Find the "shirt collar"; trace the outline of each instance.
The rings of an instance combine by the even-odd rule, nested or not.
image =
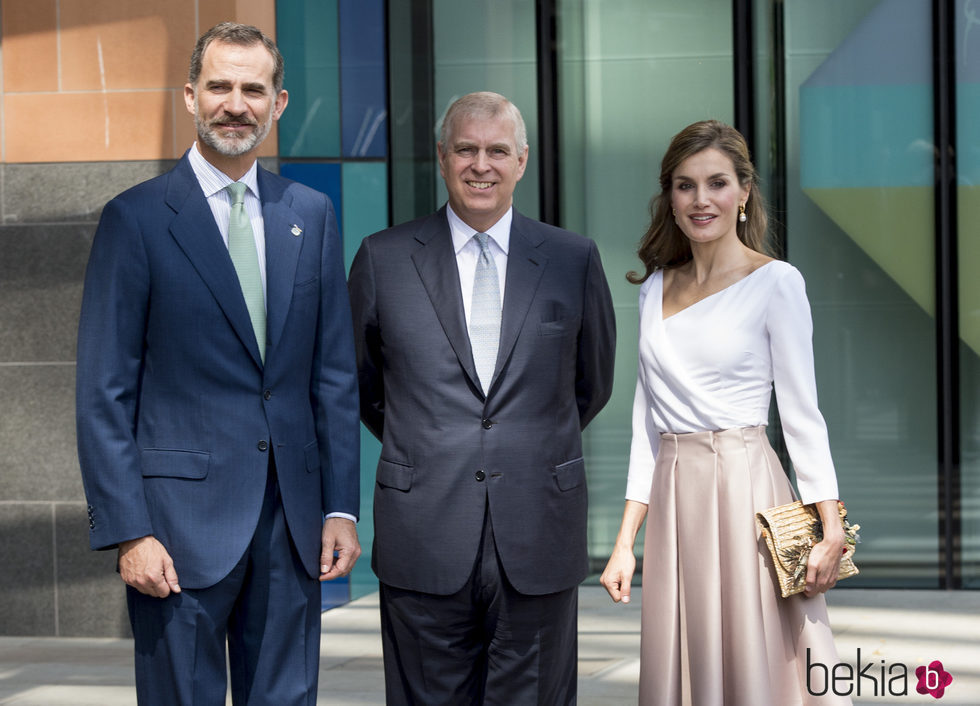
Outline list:
[[[460,252],[478,231],[466,224],[453,210],[448,203],[446,209],[456,255]],[[509,250],[509,240],[513,215],[513,207],[510,207],[506,212],[495,224],[485,231],[496,243],[506,255]]]
[[[226,175],[205,159],[201,154],[196,141],[189,151],[188,158],[193,171],[199,182],[206,198],[209,198],[222,190],[233,181]],[[251,167],[238,181],[246,184],[247,188],[255,197],[259,199],[259,194],[257,182],[257,162],[253,161]]]

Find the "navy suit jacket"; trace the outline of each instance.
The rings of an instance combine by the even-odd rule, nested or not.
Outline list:
[[[382,582],[399,588],[444,595],[459,591],[471,573],[479,546],[485,511],[488,507],[498,554],[511,585],[524,594],[548,594],[575,586],[587,575],[587,493],[581,431],[610,398],[613,377],[615,329],[611,297],[594,241],[513,213],[497,367],[487,395],[481,390],[472,355],[446,208],[437,213],[365,238],[356,257],[349,278],[360,380],[362,421],[383,442],[374,495],[375,535],[372,566]]]
[[[173,170],[124,192],[105,206],[92,247],[86,275],[78,342],[77,419],[79,458],[89,509],[92,548],[109,549],[126,540],[153,534],[171,554],[182,587],[203,589],[226,576],[243,554],[253,534],[263,500],[270,452],[274,455],[282,501],[292,539],[309,575],[318,576],[323,513],[338,511],[357,515],[359,500],[359,440],[356,375],[341,244],[331,203],[325,195],[258,168],[258,183],[264,218],[267,273],[267,346],[263,365],[235,270],[207,202],[185,154]]]

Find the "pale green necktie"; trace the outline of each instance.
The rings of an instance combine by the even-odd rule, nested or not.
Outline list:
[[[480,246],[480,254],[476,265],[471,303],[469,331],[475,366],[484,392],[488,392],[493,375],[498,351],[501,322],[501,303],[498,273],[493,256],[489,248],[489,236],[485,233],[474,234]]]
[[[229,252],[237,273],[251,321],[261,357],[264,363],[266,335],[266,315],[263,290],[255,241],[249,216],[244,207],[244,197],[247,186],[241,182],[233,182],[226,187],[231,196],[231,207],[228,232],[228,244]]]

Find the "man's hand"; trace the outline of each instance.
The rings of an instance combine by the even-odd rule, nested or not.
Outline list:
[[[126,583],[144,594],[160,598],[164,598],[173,593],[180,593],[177,574],[171,557],[161,543],[152,536],[146,536],[141,538],[120,543],[118,560],[119,572],[122,578]]]
[[[361,553],[361,549],[357,536],[355,523],[345,518],[335,517],[326,519],[323,526],[321,538],[320,581],[328,581],[349,574]]]

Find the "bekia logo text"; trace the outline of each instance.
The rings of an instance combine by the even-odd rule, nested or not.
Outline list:
[[[863,663],[860,647],[856,652],[855,666],[842,662],[830,666],[812,661],[809,647],[806,652],[806,681],[808,693],[815,696],[823,696],[829,692],[839,696],[883,695],[904,696],[909,694],[909,671],[907,666],[900,662],[886,664],[885,659]],[[927,666],[919,666],[914,671],[918,680],[915,689],[918,694],[930,694],[937,699],[942,698],[946,689],[953,681],[952,675],[945,670],[940,660],[934,660]]]

